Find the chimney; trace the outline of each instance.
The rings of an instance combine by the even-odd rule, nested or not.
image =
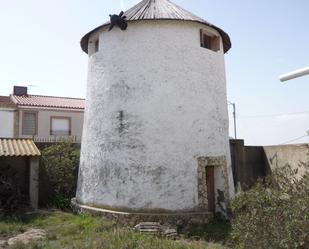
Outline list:
[[[13,95],[20,96],[27,96],[27,87],[21,86],[14,86],[13,93]]]

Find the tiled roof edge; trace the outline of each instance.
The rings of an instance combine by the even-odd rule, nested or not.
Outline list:
[[[55,96],[39,95],[35,95],[29,94],[27,96],[23,96],[11,95],[15,97],[15,96],[20,97],[25,97],[30,96],[31,98],[31,96],[35,97],[39,97],[54,98],[68,99],[81,100],[85,100],[85,98],[77,98],[71,97]]]

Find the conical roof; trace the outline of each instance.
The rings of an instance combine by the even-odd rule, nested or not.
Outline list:
[[[219,32],[222,37],[223,41],[224,48],[224,52],[227,52],[231,47],[231,42],[228,34],[221,29],[201,18],[195,15],[175,4],[168,0],[143,0],[125,12],[124,14],[127,18],[128,22],[132,21],[147,20],[172,20],[191,21],[201,23],[213,28]],[[88,41],[91,34],[101,28],[110,24],[110,22],[107,22],[91,31],[84,36],[81,41],[81,46],[84,52],[88,53]]]

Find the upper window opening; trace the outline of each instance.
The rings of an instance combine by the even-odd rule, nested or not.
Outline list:
[[[22,134],[25,135],[36,135],[37,133],[37,113],[35,112],[23,112],[22,130]]]
[[[71,134],[71,118],[69,117],[51,117],[51,128],[50,133],[51,135],[62,136],[70,136]]]
[[[202,30],[201,29],[200,35],[201,43],[201,47],[211,50],[215,52],[221,51],[220,50],[220,38],[219,36],[211,35],[207,33],[206,33]]]
[[[95,51],[93,52],[98,52],[99,50],[99,39],[95,41]]]

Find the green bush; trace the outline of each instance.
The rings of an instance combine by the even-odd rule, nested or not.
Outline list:
[[[258,182],[250,191],[238,193],[231,205],[233,213],[231,239],[234,247],[239,249],[246,248],[266,249],[271,248],[279,249],[284,248],[298,248],[302,249],[309,248],[309,170],[308,172],[309,163],[301,163],[300,169],[293,169],[288,165],[280,169],[276,169],[268,178],[263,181]],[[303,171],[299,175],[299,170]]]
[[[41,162],[41,166],[45,172],[47,176],[48,182],[53,193],[50,199],[50,204],[56,208],[65,209],[70,207],[70,200],[75,194],[76,184],[77,178],[77,174],[76,174],[79,162],[79,150],[73,147],[71,143],[65,142],[61,142],[45,148],[42,152]]]
[[[191,223],[184,226],[178,226],[178,232],[185,235],[185,237],[190,238],[198,238],[211,242],[218,242],[223,244],[226,243],[227,239],[228,239],[231,228],[230,222],[224,218],[220,216],[216,216],[208,222],[204,224],[198,223]]]

